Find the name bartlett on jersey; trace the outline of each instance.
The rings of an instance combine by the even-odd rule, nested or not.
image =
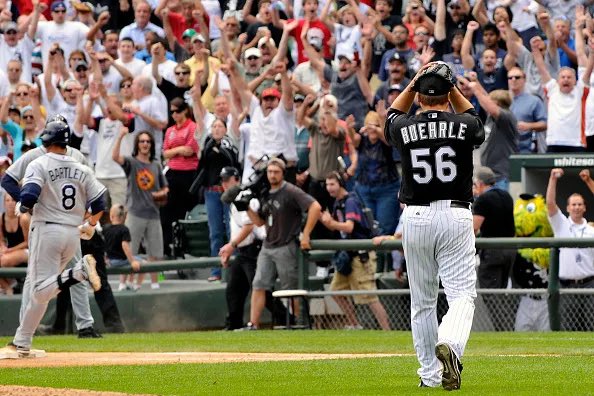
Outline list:
[[[64,167],[59,167],[52,170],[48,170],[48,174],[51,182],[62,179],[69,179],[78,180],[82,183],[84,183],[88,175],[80,169],[76,168],[72,168],[67,166]]]
[[[457,131],[455,129],[455,122],[451,121],[435,121],[431,122],[411,124],[403,127],[400,130],[403,142],[405,145],[411,142],[416,142],[420,140],[435,139],[452,139],[465,140],[465,135],[467,127],[467,123],[459,123]],[[432,113],[427,115],[431,118]]]

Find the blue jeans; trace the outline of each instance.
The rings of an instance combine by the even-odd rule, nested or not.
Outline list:
[[[208,221],[210,245],[210,253],[211,257],[217,257],[220,249],[224,244],[230,233],[229,228],[229,205],[224,203],[220,200],[222,193],[214,191],[207,191],[205,193],[205,202]],[[211,270],[211,276],[221,276],[221,269],[218,267]]]
[[[400,211],[400,207],[398,199],[398,194],[400,186],[400,179],[392,183],[368,186],[357,183],[355,187],[365,206],[371,209],[375,219],[379,222],[380,231],[382,235],[389,235],[393,234],[399,221]]]

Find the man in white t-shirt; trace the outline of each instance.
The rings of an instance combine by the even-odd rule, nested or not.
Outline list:
[[[176,83],[175,70],[177,63],[166,58],[165,54],[167,45],[164,39],[157,38],[151,45],[148,52],[152,55],[152,62],[158,62],[158,71],[161,76],[174,84]],[[144,66],[142,70],[141,75],[149,77],[154,80],[152,76],[152,63]]]
[[[284,61],[279,61],[274,65],[276,72],[281,74],[281,83],[282,95],[277,88],[266,88],[262,93],[260,102],[249,90],[241,91],[243,106],[249,106],[249,113],[251,121],[250,142],[245,166],[249,167],[266,153],[269,157],[276,156],[286,161],[285,180],[295,183],[297,155],[294,136],[295,124],[295,115],[293,111],[293,91]]]
[[[96,54],[97,61],[102,74],[102,81],[108,92],[114,94],[119,93],[119,86],[121,81],[125,78],[133,78],[134,76],[127,68],[115,62],[107,52],[100,52]]]
[[[128,110],[135,115],[134,120],[134,135],[142,131],[149,131],[153,136],[155,140],[156,157],[160,160],[162,153],[163,135],[163,131],[167,126],[168,117],[167,108],[154,92],[152,77],[142,76],[136,76],[132,85],[132,90],[135,100]]]
[[[586,65],[579,64],[586,69],[581,76],[580,80],[577,80],[575,70],[568,67],[562,67],[559,71],[557,80],[553,80],[545,64],[543,55],[537,46],[533,44],[532,55],[541,77],[541,80],[548,103],[547,138],[546,136],[547,152],[576,152],[585,151],[586,142],[585,131],[585,123],[582,119],[585,109],[586,100],[589,93],[590,79],[594,65],[594,50],[587,58]],[[587,57],[578,55],[581,63]]]
[[[146,65],[145,62],[135,57],[136,50],[134,45],[134,41],[130,38],[126,37],[120,39],[118,46],[119,57],[114,63],[122,66],[126,68],[133,76],[137,76],[141,75],[143,69]]]
[[[58,43],[63,50],[67,60],[71,52],[77,49],[84,50],[86,38],[89,28],[80,22],[66,21],[66,5],[64,1],[60,0],[55,0],[50,7],[53,21],[42,21],[38,23],[36,38],[41,40],[41,46],[42,58],[44,61],[47,59],[50,48],[54,43]]]
[[[30,19],[27,33],[20,39],[18,33],[18,26],[14,21],[5,22],[2,26],[3,34],[0,35],[0,70],[6,70],[10,60],[19,60],[22,64],[22,80],[30,83],[32,82],[31,65],[32,53],[35,46],[33,39],[36,35],[40,13],[44,11],[47,7],[45,3],[34,0],[34,9]]]
[[[585,199],[581,194],[573,193],[567,199],[567,217],[562,213],[556,203],[556,191],[558,180],[564,174],[563,169],[556,168],[551,170],[550,176],[547,188],[546,197],[548,216],[555,238],[594,238],[594,227],[590,226],[584,216],[586,209]],[[569,288],[594,288],[594,248],[559,248],[559,279],[562,287]],[[580,331],[594,331],[594,317],[589,310],[594,300],[592,296],[582,296],[569,294],[562,296],[560,313],[563,312],[562,326],[563,330]],[[585,169],[580,172],[580,177],[586,184],[590,190],[594,192],[594,182],[590,177],[589,170]]]

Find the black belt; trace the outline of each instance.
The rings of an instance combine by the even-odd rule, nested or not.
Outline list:
[[[459,208],[470,209],[470,203],[465,201],[451,200],[451,202],[450,207],[455,208]],[[414,206],[430,206],[430,203],[412,203],[409,205]]]
[[[590,282],[594,280],[594,276],[591,276],[586,278],[580,279],[564,279],[560,280],[560,282],[563,286],[574,285],[582,285]]]
[[[541,295],[528,295],[529,298],[534,300],[539,301],[543,299],[543,296]]]

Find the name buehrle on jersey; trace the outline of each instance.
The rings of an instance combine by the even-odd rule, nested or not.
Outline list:
[[[402,138],[402,143],[405,145],[411,142],[416,142],[420,140],[451,139],[465,140],[465,135],[468,125],[465,123],[458,123],[457,129],[454,121],[434,121],[424,123],[422,122],[401,127],[400,131]],[[430,117],[433,114],[429,114]]]

